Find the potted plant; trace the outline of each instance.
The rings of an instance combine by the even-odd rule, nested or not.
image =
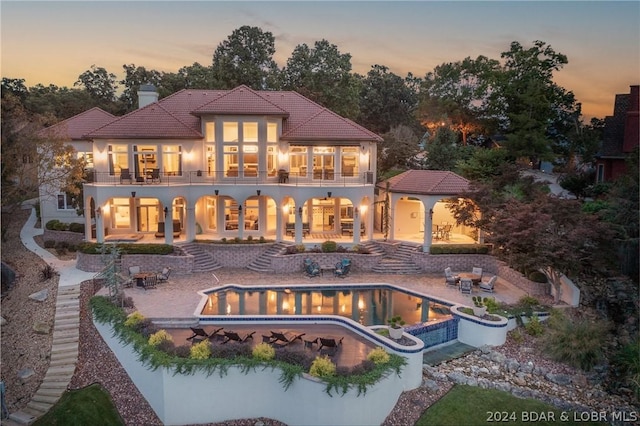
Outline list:
[[[479,317],[483,317],[486,313],[487,311],[487,307],[484,302],[481,296],[473,296],[472,299],[474,303],[474,305],[472,308],[475,316]]]
[[[389,335],[392,339],[397,340],[401,338],[404,332],[403,326],[405,325],[405,321],[399,316],[395,316],[387,320],[389,327]]]

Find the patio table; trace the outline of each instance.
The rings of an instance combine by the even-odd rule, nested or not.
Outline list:
[[[455,274],[457,275],[462,279],[470,279],[474,285],[478,285],[479,284],[481,280],[481,276],[477,274],[462,272],[464,273],[459,273]]]

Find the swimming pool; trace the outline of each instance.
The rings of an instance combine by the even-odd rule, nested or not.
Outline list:
[[[281,286],[256,286],[252,287],[229,285],[220,288],[207,290],[200,293],[206,298],[201,305],[200,316],[287,316],[334,315],[349,318],[365,326],[386,324],[386,319],[400,315],[407,326],[452,318],[449,308],[452,304],[386,284],[353,284],[339,286],[315,286],[303,285]]]

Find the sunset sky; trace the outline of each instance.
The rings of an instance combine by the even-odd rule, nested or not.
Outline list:
[[[4,1],[0,3],[1,35],[1,76],[9,78],[25,78],[28,88],[38,83],[72,87],[80,74],[95,64],[123,78],[122,64],[133,64],[160,71],[175,72],[180,68],[197,62],[210,66],[215,48],[236,29],[244,25],[256,26],[275,35],[276,61],[282,68],[296,45],[305,43],[312,47],[315,41],[325,39],[337,46],[340,52],[352,54],[353,71],[364,74],[375,64],[385,65],[393,72],[404,77],[409,72],[421,77],[440,64],[484,55],[497,60],[514,40],[528,47],[535,40],[543,40],[568,57],[569,64],[556,74],[556,82],[574,93],[583,106],[585,118],[611,116],[615,93],[629,93],[629,85],[640,84],[640,1],[610,2],[553,2],[415,1],[339,2],[335,1],[297,2],[274,2],[160,1],[150,2],[82,1],[62,2]]]

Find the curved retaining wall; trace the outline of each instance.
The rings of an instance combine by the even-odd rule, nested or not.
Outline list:
[[[381,424],[394,407],[401,393],[406,390],[402,376],[391,374],[367,390],[366,394],[358,396],[354,388],[343,395],[330,396],[325,392],[326,384],[306,375],[301,379],[296,379],[287,391],[279,382],[279,370],[257,370],[244,373],[238,368],[232,367],[222,378],[217,372],[209,376],[200,372],[190,375],[174,375],[172,370],[160,368],[154,371],[141,364],[131,346],[125,346],[115,337],[111,325],[94,322],[96,328],[163,423],[167,425],[197,424],[228,421],[233,419],[267,417],[289,424],[304,425],[333,424],[348,425]],[[420,382],[422,368],[420,363]]]
[[[453,305],[450,309],[455,318],[459,321],[458,326],[458,341],[476,347],[480,347],[484,345],[495,346],[500,346],[505,343],[508,327],[508,318],[500,317],[500,321],[487,321],[472,315],[465,314],[457,309],[465,307],[461,305]]]

